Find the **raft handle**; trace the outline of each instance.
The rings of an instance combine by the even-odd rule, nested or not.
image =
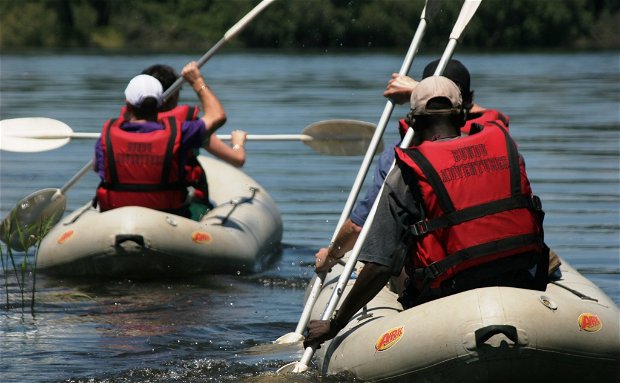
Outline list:
[[[115,238],[115,246],[119,246],[125,242],[128,241],[132,241],[139,245],[139,246],[143,247],[145,246],[144,241],[144,239],[142,235],[129,234],[117,234]]]
[[[510,325],[491,325],[479,329],[475,331],[476,346],[479,347],[487,341],[493,336],[499,334],[503,334],[509,339],[516,344],[518,343],[518,335],[517,330],[514,326]]]

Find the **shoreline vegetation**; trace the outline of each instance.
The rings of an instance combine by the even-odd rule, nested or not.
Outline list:
[[[257,4],[260,0],[167,0],[2,0],[0,4],[0,49],[2,53],[41,50],[47,51],[108,53],[190,53],[201,51],[217,42],[228,29]],[[417,27],[424,0],[281,0],[273,3],[230,43],[229,51],[252,49],[277,53],[299,51],[335,53],[361,49],[379,52],[398,52],[407,48]],[[614,0],[485,0],[469,26],[462,45],[478,52],[558,52],[620,49],[620,2]],[[429,23],[422,47],[427,51],[443,49],[463,1],[443,0],[441,12]]]

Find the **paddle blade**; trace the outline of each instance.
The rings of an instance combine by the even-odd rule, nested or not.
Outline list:
[[[441,4],[442,0],[427,0],[421,16],[421,20],[423,18],[429,20],[433,18],[438,13],[441,8]]]
[[[57,189],[50,188],[35,192],[19,201],[16,206],[2,221],[0,225],[0,239],[14,250],[19,251],[23,251],[33,245],[49,231],[61,218],[66,208],[66,197]]]
[[[69,142],[72,133],[72,129],[64,123],[54,119],[39,117],[23,118],[7,119],[0,121],[0,150],[16,152],[37,152],[51,150],[64,146]],[[42,137],[55,137],[48,139],[38,139]]]
[[[374,124],[367,122],[355,120],[339,119],[320,121],[312,124],[308,126],[303,130],[302,134],[312,137],[312,139],[302,141],[318,153],[336,156],[350,156],[365,155],[376,128]],[[375,152],[381,152],[383,149],[382,141]]]
[[[283,366],[277,370],[277,374],[303,373],[308,370],[308,366],[302,363],[298,362],[293,362]]]
[[[450,39],[458,40],[466,27],[470,21],[473,17],[481,3],[482,0],[466,0],[463,5],[461,9],[460,13],[451,33]]]
[[[294,332],[290,332],[280,337],[273,342],[276,344],[291,344],[300,342],[304,340],[304,336],[300,334]]]

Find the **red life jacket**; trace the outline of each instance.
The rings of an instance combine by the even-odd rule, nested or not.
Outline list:
[[[141,206],[161,210],[171,210],[179,209],[185,201],[187,191],[185,185],[180,178],[179,163],[179,150],[181,142],[181,130],[174,118],[170,118],[163,123],[164,129],[146,133],[127,132],[121,129],[124,119],[108,120],[104,125],[101,137],[101,144],[104,160],[104,171],[105,177],[97,190],[97,200],[102,211],[108,210],[124,206]]]
[[[410,227],[411,232],[418,238],[412,249],[412,265],[416,270],[416,285],[422,285],[421,276],[431,289],[438,288],[443,281],[466,269],[502,258],[526,253],[541,254],[543,241],[542,224],[542,213],[540,201],[532,192],[523,161],[518,152],[516,144],[501,124],[493,122],[480,127],[480,131],[469,136],[447,141],[425,141],[421,145],[407,149],[396,149],[397,159],[413,170],[412,174],[417,183],[423,219]]]
[[[186,185],[194,188],[194,199],[210,206],[209,198],[208,185],[205,172],[197,157],[199,153],[198,149],[188,151],[184,166],[185,181]],[[158,113],[158,120],[164,119],[170,117],[175,117],[180,127],[184,121],[198,120],[199,108],[196,106],[191,108],[187,105],[180,105],[171,110]]]
[[[186,186],[190,186],[194,188],[194,198],[198,201],[210,205],[209,198],[208,185],[205,172],[197,158],[200,151],[196,150],[189,151],[184,163],[184,170]],[[159,112],[157,118],[159,122],[163,123],[163,121],[171,117],[175,118],[179,127],[182,126],[183,121],[190,121],[197,120],[200,110],[198,106],[191,107],[188,105],[178,105],[174,108],[166,111]],[[121,109],[121,114],[122,118],[129,119],[129,114],[124,105]]]
[[[479,113],[469,114],[465,125],[460,130],[468,135],[473,124],[484,124],[488,122],[493,122],[493,121],[501,123],[505,127],[509,128],[509,117],[505,115],[497,110],[487,109]]]
[[[481,112],[468,115],[468,120],[467,118],[465,125],[460,129],[464,133],[469,134],[471,128],[473,124],[483,124],[495,121],[501,123],[504,127],[509,127],[509,117],[505,115],[497,110],[487,109]],[[404,137],[409,127],[405,119],[400,119],[398,127],[401,138]]]

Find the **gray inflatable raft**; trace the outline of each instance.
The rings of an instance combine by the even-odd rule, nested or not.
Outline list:
[[[617,305],[596,286],[570,266],[566,261],[562,261],[562,279],[550,284],[545,292],[503,287],[492,287],[476,289],[440,299],[403,311],[396,294],[386,287],[330,342],[326,342],[316,354],[319,369],[323,376],[346,372],[365,381],[423,382],[617,382],[620,378],[620,312]],[[313,309],[312,318],[319,319],[333,291],[341,266],[336,266],[327,277],[325,285]],[[344,299],[354,281],[348,283],[340,302]],[[357,271],[363,266],[358,262]]]
[[[103,212],[91,207],[90,202],[60,220],[41,242],[37,257],[37,269],[42,272],[62,276],[82,276],[148,278],[162,278],[211,273],[246,273],[258,271],[281,251],[282,223],[280,214],[273,200],[264,188],[240,170],[213,158],[201,156],[200,160],[206,171],[210,189],[210,198],[216,206],[198,221],[142,207],[124,207]]]

